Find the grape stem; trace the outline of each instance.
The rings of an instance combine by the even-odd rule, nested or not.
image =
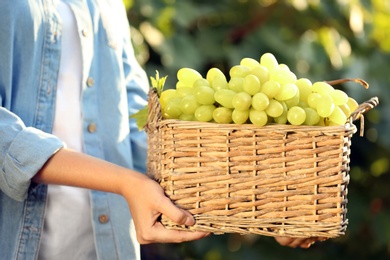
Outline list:
[[[367,89],[369,88],[369,84],[364,80],[359,78],[348,78],[344,79],[341,79],[329,81],[327,81],[325,82],[331,85],[335,85],[343,83],[352,81],[353,82],[361,84],[365,89]]]

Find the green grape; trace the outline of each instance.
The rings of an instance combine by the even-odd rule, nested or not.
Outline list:
[[[298,107],[299,106],[303,108],[309,107],[308,103],[303,101],[301,101],[298,103]]]
[[[228,83],[225,76],[223,74],[223,76],[218,74],[213,77],[210,84],[212,88],[216,91],[222,89],[228,89]]]
[[[350,97],[349,96],[347,103],[348,106],[352,114],[355,111],[359,106],[358,102],[354,99]]]
[[[326,119],[325,125],[328,126],[340,126],[340,124],[336,124],[338,123],[332,121],[328,119]]]
[[[176,89],[185,88],[183,87],[188,87],[185,83],[181,81],[177,81],[176,84]]]
[[[235,94],[232,100],[232,106],[235,108],[233,109],[244,111],[242,110],[247,110],[250,108],[252,101],[252,96],[245,92],[239,92]]]
[[[282,85],[281,84],[281,88],[279,92],[275,97],[276,100],[280,101],[284,101],[292,98],[296,95],[298,91],[298,87],[294,84],[288,84],[290,83]]]
[[[277,117],[281,116],[284,110],[284,109],[283,105],[279,101],[272,99],[269,102],[269,104],[265,111],[266,112],[268,116],[273,117]]]
[[[243,85],[243,90],[249,94],[253,96],[255,94],[260,91],[261,87],[259,79],[255,76],[251,74],[249,74],[244,78]]]
[[[210,86],[210,84],[208,80],[204,78],[201,78],[197,79],[194,83],[192,87],[195,88],[199,86]]]
[[[305,125],[309,125],[309,126],[318,124],[319,120],[320,120],[320,116],[318,115],[317,111],[312,108],[308,107],[306,107],[302,109],[304,109],[306,114],[306,118],[303,124]]]
[[[309,79],[305,78],[301,78],[297,80],[295,84],[297,85],[300,95],[300,101],[308,102],[307,101],[307,99],[310,93],[312,93],[312,83]]]
[[[180,82],[184,83],[185,86],[192,87],[194,82],[198,79],[203,77],[201,75],[198,71],[190,68],[180,68],[177,73],[177,77]]]
[[[268,81],[262,84],[261,88],[261,92],[267,95],[269,99],[271,99],[275,97],[280,91],[281,87],[279,83],[275,81],[271,80]]]
[[[232,110],[228,108],[224,107],[217,107],[213,112],[213,118],[217,123],[224,124],[228,124],[232,122]]]
[[[194,114],[195,111],[200,105],[197,101],[194,95],[188,95],[183,97],[182,98],[180,104],[180,108],[183,114]]]
[[[224,77],[225,77],[224,73],[219,69],[215,67],[209,69],[206,75],[206,79],[211,85],[212,80],[215,76]]]
[[[330,116],[334,110],[335,109],[335,105],[330,95],[321,95],[321,97],[318,101],[316,110],[320,117],[324,117],[325,118]]]
[[[176,91],[177,96],[182,97],[189,95],[192,95],[193,93],[193,88],[191,87],[179,87],[181,88],[177,88]]]
[[[232,121],[236,124],[243,124],[248,120],[249,116],[249,109],[247,110],[240,110],[234,109],[232,113]]]
[[[266,67],[269,71],[271,71],[277,68],[278,68],[279,65],[277,60],[273,54],[271,53],[264,53],[260,58],[260,63],[261,65]]]
[[[290,67],[289,69],[288,65],[284,64],[279,64],[278,67],[279,69],[283,69],[289,71],[290,71]]]
[[[255,75],[259,80],[261,84],[262,84],[266,83],[269,79],[270,78],[270,74],[268,70],[265,66],[259,65],[258,66],[251,68],[250,74]]]
[[[164,108],[170,99],[174,97],[177,97],[176,89],[165,89],[161,94],[159,99],[161,107]]]
[[[213,112],[216,107],[213,105],[200,105],[196,110],[194,114],[196,120],[202,122],[208,122],[212,120],[213,120]]]
[[[290,124],[295,125],[301,125],[305,122],[306,118],[306,113],[304,109],[300,107],[296,106],[294,106],[289,109],[287,113],[287,119]]]
[[[242,60],[241,58],[240,65],[248,67],[252,69],[257,66],[259,66],[259,62],[256,60],[252,58],[243,58]]]
[[[243,86],[244,78],[236,77],[229,79],[228,85],[229,89],[230,89],[238,93],[243,91]]]
[[[172,97],[174,98],[169,99],[166,104],[162,109],[162,116],[166,119],[178,119],[182,113],[180,106],[181,98],[177,97]]]
[[[319,122],[314,126],[326,126],[326,119],[322,117],[321,116]]]
[[[287,113],[283,113],[283,114],[279,116],[274,118],[274,122],[278,124],[287,124],[288,120],[287,119]]]
[[[339,106],[340,108],[346,116],[347,118],[351,115],[351,111],[348,105],[347,106],[347,102],[346,104]]]
[[[290,108],[294,106],[298,106],[300,102],[300,93],[301,92],[297,91],[296,95],[293,97],[285,101],[286,104],[288,108]]]
[[[206,86],[200,86],[195,88],[193,93],[198,103],[204,105],[210,105],[214,104],[215,101],[214,96],[215,91],[211,88]]]
[[[285,102],[281,101],[283,102],[279,102],[281,103],[283,107],[283,111],[281,115],[277,117],[274,117],[274,122],[278,124],[286,124],[288,122],[287,117],[288,108]]]
[[[331,96],[335,104],[336,105],[340,106],[346,104],[348,101],[348,96],[344,91],[336,89],[332,93],[331,91]]]
[[[179,119],[183,121],[195,121],[195,118],[193,114],[184,114],[184,113],[180,115]]]
[[[287,84],[295,84],[295,83],[297,79],[296,75],[292,72],[288,70],[279,68],[278,68],[271,71],[270,72],[269,80],[273,80],[278,82],[282,85]]]
[[[229,74],[231,78],[236,77],[241,77],[243,78],[249,74],[251,70],[249,67],[241,65],[236,65],[230,68],[232,69],[229,70]]]
[[[346,123],[347,119],[346,115],[344,113],[339,106],[335,106],[334,110],[328,118],[329,120],[337,125],[344,125]]]
[[[263,126],[267,124],[268,120],[268,116],[266,112],[264,111],[260,111],[253,108],[250,108],[249,113],[249,119],[251,122],[253,124],[257,126]]]
[[[330,95],[334,90],[334,88],[329,84],[325,82],[315,82],[312,86],[312,92],[314,92],[318,93],[322,95]]]
[[[309,94],[307,99],[307,103],[309,106],[310,107],[316,110],[317,108],[318,102],[321,98],[321,95],[319,93],[313,92]]]
[[[268,96],[261,92],[259,92],[254,95],[253,95],[252,99],[252,103],[251,103],[253,108],[257,110],[265,110],[268,106],[270,102]]]
[[[232,102],[233,98],[236,94],[237,93],[232,90],[228,89],[222,89],[215,91],[214,98],[216,102],[217,102],[224,107],[229,108],[233,108]]]

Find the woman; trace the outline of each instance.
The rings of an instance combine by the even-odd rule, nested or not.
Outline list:
[[[0,259],[139,259],[139,243],[166,242],[180,242],[203,238],[208,234],[200,232],[183,232],[164,229],[158,219],[163,213],[179,224],[193,225],[194,221],[190,214],[174,206],[164,194],[159,185],[144,175],[146,156],[146,141],[144,133],[138,131],[134,123],[128,121],[128,116],[145,105],[148,86],[147,78],[135,59],[129,37],[128,23],[123,5],[120,0],[25,0],[21,1],[5,0],[0,2],[0,187]]]

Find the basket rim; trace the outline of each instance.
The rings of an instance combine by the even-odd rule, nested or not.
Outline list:
[[[298,126],[287,124],[268,123],[267,125],[261,126],[255,126],[257,125],[246,123],[248,124],[224,124],[212,122],[188,121],[177,119],[162,119],[159,123],[163,125],[167,125],[171,124],[176,126],[174,127],[182,127],[180,126],[191,128],[195,128],[200,126],[204,128],[229,128],[233,129],[236,128],[242,130],[242,129],[249,130],[254,130],[267,129],[275,131],[279,130],[284,132],[285,130],[292,131],[316,131],[324,129],[334,131],[347,130],[356,128],[355,124],[348,122],[344,125],[328,126],[320,126],[298,125]]]

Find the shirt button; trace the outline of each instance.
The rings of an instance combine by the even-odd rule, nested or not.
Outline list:
[[[95,82],[93,78],[91,77],[90,76],[87,80],[87,85],[88,87],[92,87],[93,86]]]
[[[99,216],[99,222],[103,224],[107,223],[109,221],[109,217],[107,215],[103,214]]]
[[[89,29],[85,28],[83,29],[82,30],[82,35],[85,37],[87,37],[89,33],[88,34],[88,30]]]
[[[97,127],[95,123],[90,123],[87,128],[88,132],[90,133],[94,133],[95,132]]]

